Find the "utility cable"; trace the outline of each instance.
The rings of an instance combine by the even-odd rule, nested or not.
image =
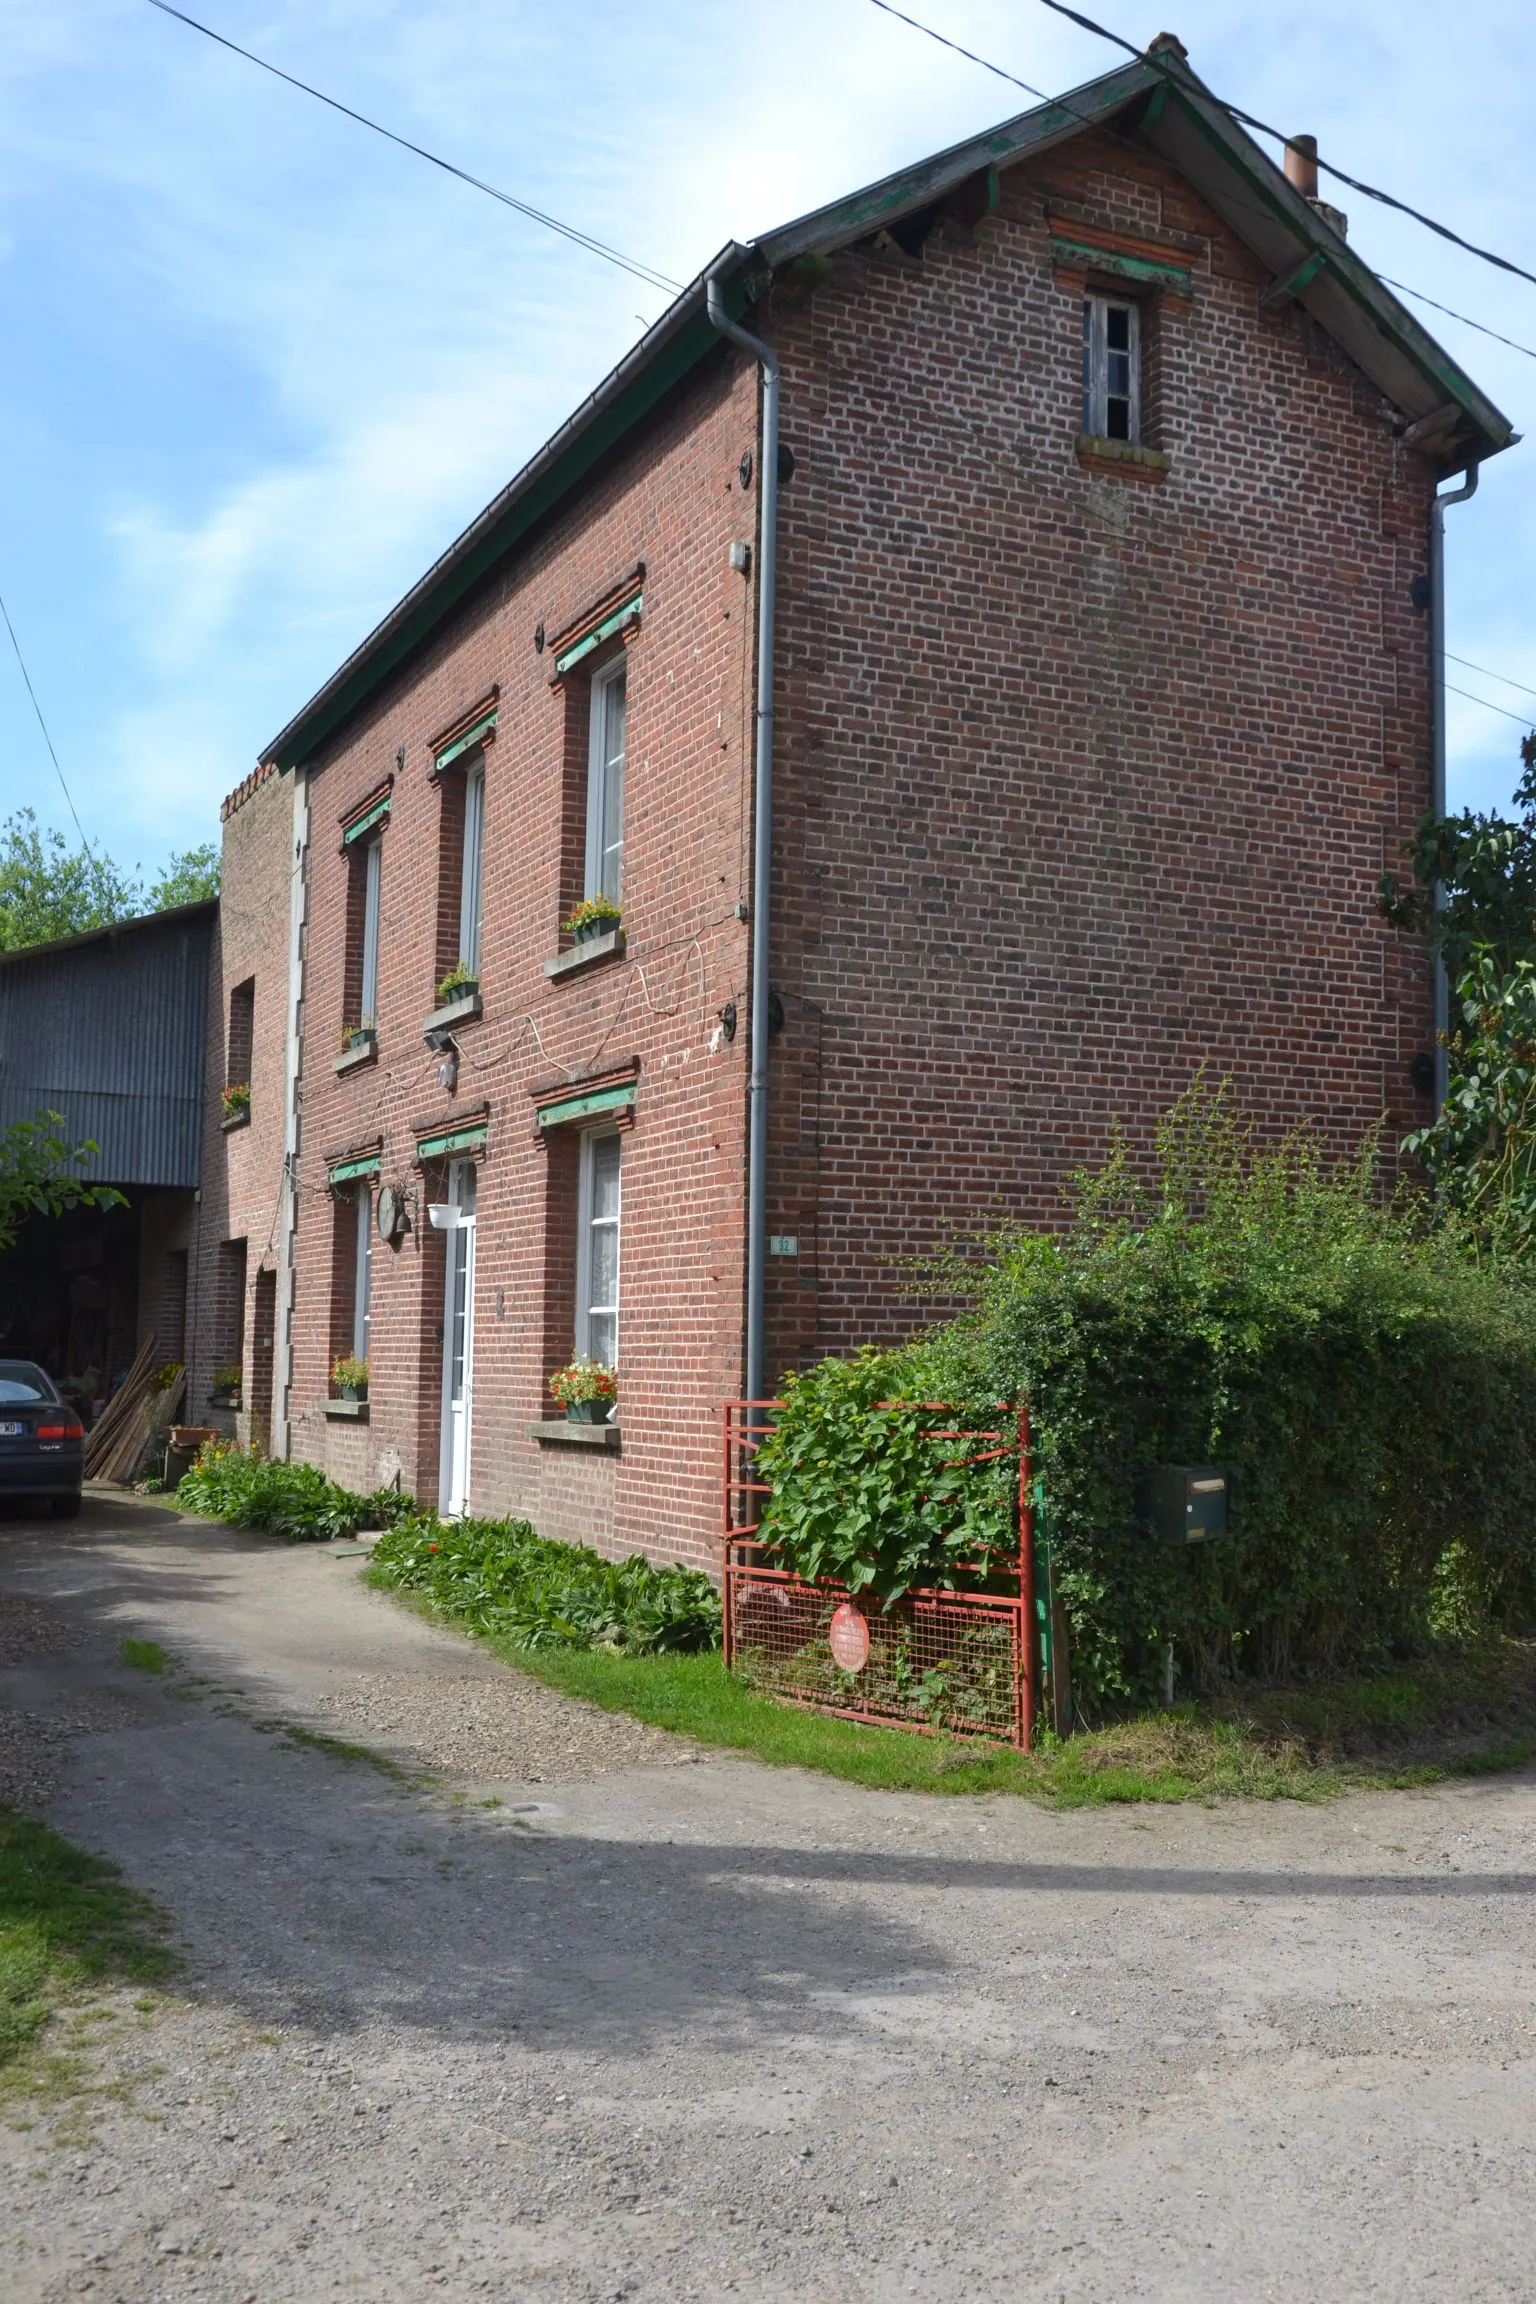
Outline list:
[[[1444,314],[1498,342],[1536,360],[1536,351],[1489,328],[1484,324],[1441,304],[1434,299],[1385,275],[1377,275],[1385,284]]]
[[[90,846],[81,824],[29,673],[4,598],[0,595],[0,610],[30,699],[67,803],[80,835],[83,848],[90,854]]]
[[[1318,167],[1359,193],[1411,218],[1446,240],[1498,268],[1536,284],[1536,273],[1475,243],[1393,195],[1355,177],[1318,154]],[[890,0],[871,0],[871,4],[1000,78],[1039,98],[1042,91],[892,5]],[[1160,60],[1059,0],[1040,0],[1040,4],[1158,71],[1170,86],[1178,87],[1177,77]],[[1206,91],[1231,117],[1286,146],[1291,140],[1281,131],[1211,91]],[[1068,109],[1062,98],[1045,98]]]
[[[150,5],[307,95],[560,236],[626,271],[647,285],[676,294],[682,284],[472,174],[243,47],[164,0],[149,0]]]
[[[1490,677],[1532,696],[1536,696],[1536,689],[1509,676],[1500,674],[1446,651],[1448,659],[1476,672],[1485,677]]]
[[[1447,682],[1446,687],[1449,692],[1509,718],[1528,730],[1536,728],[1536,715],[1523,715],[1512,712],[1485,699],[1480,698]]]

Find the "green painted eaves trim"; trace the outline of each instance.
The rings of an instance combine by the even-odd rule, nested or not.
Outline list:
[[[389,794],[344,829],[342,837],[343,846],[349,845],[385,819],[390,813],[392,798]]]
[[[555,673],[562,675],[626,625],[641,615],[644,595],[637,593],[617,609],[596,628],[555,659]]]
[[[418,1140],[416,1150],[417,1160],[424,1161],[483,1147],[487,1141],[488,1123],[483,1121],[473,1125],[432,1135]]]
[[[468,750],[479,744],[497,724],[498,712],[493,708],[469,729],[434,755],[434,770],[441,770],[452,764]]]
[[[538,1127],[547,1128],[568,1123],[573,1120],[633,1105],[636,1099],[636,1082],[630,1082],[539,1106],[537,1113]]]
[[[376,1152],[371,1154],[335,1164],[328,1171],[328,1181],[332,1186],[361,1178],[378,1174],[381,1168],[381,1154]]]

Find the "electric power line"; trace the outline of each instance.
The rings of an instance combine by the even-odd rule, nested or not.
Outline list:
[[[1536,351],[1440,303],[1421,292],[1383,275],[1377,275],[1385,284],[1444,314],[1506,346],[1536,360]]]
[[[80,835],[83,847],[89,852],[89,844],[80,821],[29,673],[4,598],[0,595],[0,615],[3,619],[30,699],[67,803]]]
[[[1449,692],[1509,718],[1528,730],[1536,729],[1536,715],[1523,715],[1512,712],[1485,699],[1480,698],[1447,682],[1446,687]]]
[[[676,294],[682,284],[555,217],[536,208],[401,135],[238,44],[170,4],[170,0],[149,0],[149,4],[298,90],[573,243],[618,266],[647,285]]]
[[[1410,217],[1445,239],[1498,268],[1536,284],[1536,273],[1472,242],[1398,198],[1355,177],[1318,155],[1318,166],[1359,193]],[[891,0],[871,0],[871,4],[1000,78],[1040,99],[1042,91],[891,4]],[[1059,0],[1041,0],[1041,4],[1161,72],[1168,84],[1176,85],[1175,76],[1154,57]],[[1287,146],[1286,134],[1213,93],[1213,98],[1231,117]],[[1061,98],[1043,98],[1073,112]],[[1102,126],[1099,121],[1087,120],[1089,125]]]
[[[1536,689],[1509,676],[1497,673],[1447,651],[1447,660],[1455,662],[1485,677],[1489,677],[1529,695],[1536,696]]]

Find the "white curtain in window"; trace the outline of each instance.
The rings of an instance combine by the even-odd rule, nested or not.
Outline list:
[[[579,1251],[577,1349],[610,1366],[617,1366],[620,1244],[620,1138],[615,1134],[583,1138],[581,1171],[581,1228]]]
[[[368,1359],[369,1341],[373,1223],[373,1198],[370,1183],[364,1179],[357,1185],[355,1284],[352,1351],[357,1358]]]
[[[588,814],[585,894],[602,895],[618,904],[622,895],[623,835],[626,721],[626,667],[623,660],[593,679],[591,695]]]
[[[382,841],[376,838],[368,843],[365,858],[365,879],[361,979],[361,1010],[359,1022],[372,1026],[377,1022],[377,1005]]]
[[[459,961],[466,967],[477,971],[480,965],[485,781],[483,760],[476,760],[465,773],[459,944]]]

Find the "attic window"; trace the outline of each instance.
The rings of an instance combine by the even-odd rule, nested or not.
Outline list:
[[[1083,305],[1083,433],[1098,438],[1135,444],[1140,435],[1140,313],[1136,302],[1089,294]]]

